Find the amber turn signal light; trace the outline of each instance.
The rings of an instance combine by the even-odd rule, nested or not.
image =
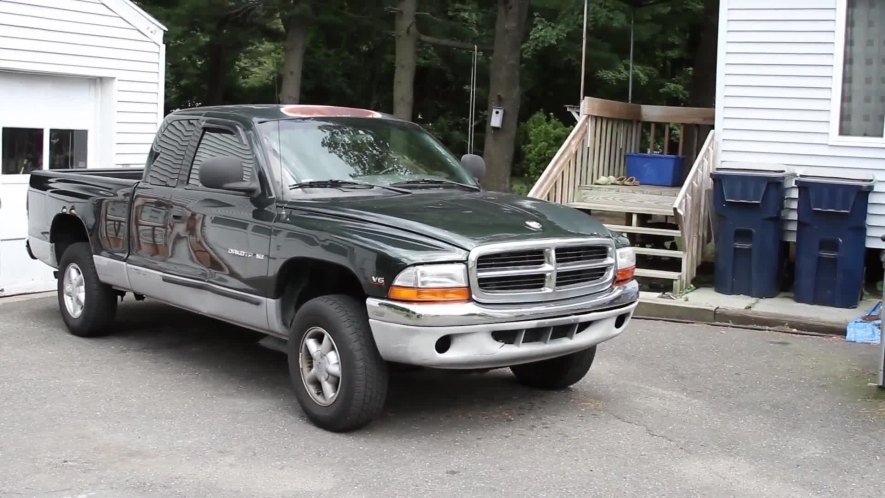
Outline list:
[[[633,279],[635,271],[635,266],[624,268],[619,268],[616,274],[615,283],[623,283]]]
[[[627,282],[634,278],[636,263],[636,258],[635,251],[630,247],[622,247],[617,249],[617,269],[615,281],[616,284]]]
[[[388,297],[393,300],[412,302],[447,302],[468,301],[470,298],[469,288],[420,288],[396,286],[391,286],[388,293]]]

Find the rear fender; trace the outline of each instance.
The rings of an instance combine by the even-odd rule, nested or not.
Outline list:
[[[89,242],[91,243],[85,223],[72,208],[73,215],[70,211],[57,214],[53,219],[50,230],[50,238],[51,250],[50,257],[52,266],[57,268],[60,261],[65,251],[71,244],[79,242]]]

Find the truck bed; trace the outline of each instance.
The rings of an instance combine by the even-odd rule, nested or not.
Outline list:
[[[84,168],[80,169],[65,169],[33,171],[31,174],[31,186],[35,186],[35,178],[38,184],[42,183],[40,179],[50,179],[54,178],[75,180],[80,179],[87,182],[110,180],[116,185],[121,184],[115,180],[122,180],[126,183],[133,183],[138,181],[142,178],[143,172],[143,168],[95,168],[87,169]]]
[[[33,257],[53,266],[58,265],[50,250],[50,233],[54,223],[74,223],[86,231],[96,253],[117,259],[125,259],[128,253],[128,218],[132,193],[141,180],[143,168],[108,168],[104,169],[77,169],[36,171],[31,173],[27,202],[28,208],[28,247]]]

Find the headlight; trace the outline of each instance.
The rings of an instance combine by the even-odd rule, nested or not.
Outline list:
[[[405,269],[395,278],[388,292],[388,297],[393,300],[417,302],[437,302],[468,301],[470,297],[466,266],[462,263],[448,264],[416,265]]]
[[[636,262],[636,257],[634,249],[631,247],[623,247],[616,250],[617,258],[617,266],[616,283],[629,281],[634,277]]]

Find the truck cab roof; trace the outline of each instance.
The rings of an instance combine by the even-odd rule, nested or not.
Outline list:
[[[376,118],[403,121],[395,116],[380,112],[366,109],[337,106],[319,105],[255,104],[257,105],[231,105],[196,107],[175,111],[169,116],[203,116],[230,120],[242,123],[273,121],[283,119],[329,117],[345,117]]]

